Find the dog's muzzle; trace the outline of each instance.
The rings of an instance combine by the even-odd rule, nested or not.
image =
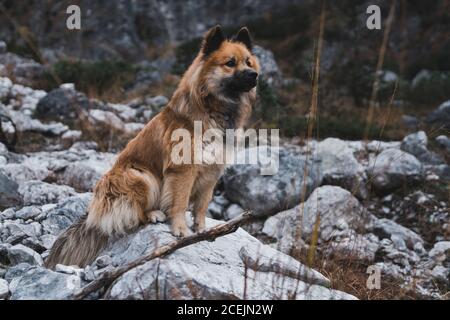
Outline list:
[[[247,92],[254,88],[257,84],[258,74],[257,72],[251,69],[247,69],[247,70],[240,71],[235,73],[233,77],[232,86],[234,90],[240,91]]]

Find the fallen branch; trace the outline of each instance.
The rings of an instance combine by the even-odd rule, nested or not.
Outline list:
[[[235,232],[239,227],[253,218],[254,218],[250,211],[246,211],[237,217],[225,223],[213,227],[203,232],[191,235],[169,243],[156,249],[151,253],[141,257],[129,263],[110,271],[105,272],[101,276],[82,288],[72,296],[72,300],[80,300],[84,298],[88,295],[102,288],[110,285],[120,276],[132,269],[154,259],[164,257],[179,249],[205,240],[212,241],[219,237]]]

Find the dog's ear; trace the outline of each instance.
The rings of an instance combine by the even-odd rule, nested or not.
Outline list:
[[[235,37],[234,39],[236,42],[240,42],[244,44],[247,48],[247,49],[251,51],[253,47],[251,36],[249,31],[247,27],[242,27],[238,32]]]
[[[216,26],[210,29],[206,34],[203,40],[202,47],[202,51],[205,57],[209,55],[213,52],[217,50],[225,40],[225,37],[223,33],[222,29],[220,25],[216,25]]]

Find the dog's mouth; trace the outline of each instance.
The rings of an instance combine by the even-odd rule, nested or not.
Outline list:
[[[226,86],[228,90],[226,90],[232,92],[237,93],[248,92],[255,88],[257,84],[258,75],[255,71],[251,73],[238,73],[233,76],[226,81]]]
[[[255,88],[257,84],[257,80],[256,79],[254,80],[250,80],[243,84],[242,85],[241,90],[244,92],[248,92]]]

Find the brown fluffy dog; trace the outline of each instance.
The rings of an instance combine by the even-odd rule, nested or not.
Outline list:
[[[257,59],[251,52],[252,48],[251,38],[247,29],[243,27],[232,40],[226,40],[219,25],[206,32],[200,52],[185,74],[168,105],[131,141],[121,153],[111,170],[104,175],[96,185],[87,216],[64,232],[56,241],[46,262],[47,267],[52,268],[57,264],[84,266],[92,262],[106,244],[110,236],[123,234],[149,221],[153,223],[166,221],[166,216],[170,219],[172,233],[176,236],[188,236],[191,232],[185,221],[185,212],[191,202],[193,206],[195,232],[203,231],[205,225],[205,216],[208,204],[212,196],[214,187],[223,170],[223,164],[174,164],[171,158],[171,153],[175,143],[171,138],[173,131],[181,127],[193,133],[194,121],[202,121],[203,130],[212,129],[224,130],[243,127],[251,112],[252,105],[256,98],[256,88],[259,66]]]

